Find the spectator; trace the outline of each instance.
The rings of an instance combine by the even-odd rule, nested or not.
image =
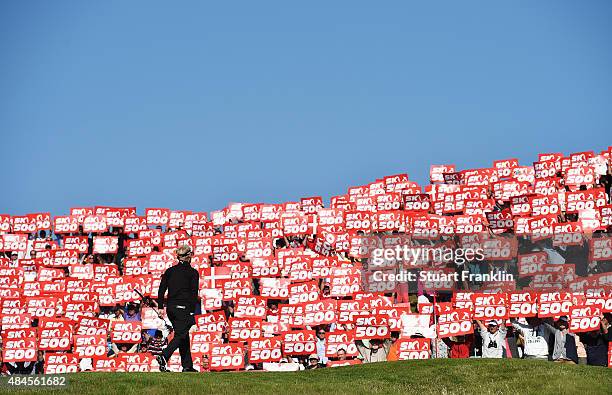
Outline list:
[[[561,316],[554,324],[554,326],[544,320],[543,324],[548,330],[550,334],[549,341],[549,359],[556,362],[569,363],[578,364],[578,358],[574,336],[568,333],[568,318],[565,316]]]
[[[111,357],[115,357],[120,353],[136,353],[138,350],[139,343],[130,344],[122,343],[117,344],[113,343],[111,343],[111,349],[110,353],[109,353]]]
[[[13,251],[10,255],[10,267],[17,267],[18,265],[18,252]]]
[[[323,367],[319,362],[319,358],[317,354],[311,354],[308,358],[307,364],[306,366],[306,370],[318,369]]]
[[[511,320],[514,329],[517,330],[523,339],[523,358],[547,359],[549,351],[548,348],[548,340],[549,334],[546,327],[542,323],[542,319],[535,317],[528,317],[525,323],[518,322],[515,318]]]
[[[44,351],[40,350],[37,353],[37,360],[34,365],[35,374],[44,374],[44,363],[45,355]]]
[[[120,306],[118,305],[114,307],[112,311],[112,315],[109,317],[109,321],[111,322],[116,321],[125,321],[124,314]]]
[[[506,329],[504,325],[501,329],[496,320],[488,320],[486,327],[480,320],[476,320],[482,340],[482,358],[500,358],[504,357],[504,347],[506,335]]]
[[[582,333],[579,336],[581,341],[584,345],[586,352],[586,361],[588,365],[601,366],[608,366],[608,352],[609,342],[612,341],[612,331],[609,330],[609,314],[608,314],[601,318],[600,327],[598,330]]]
[[[387,361],[396,361],[399,359],[398,354],[398,341],[400,333],[396,331],[392,331],[394,332],[391,332],[387,358]]]
[[[133,303],[129,303],[126,308],[124,314],[124,320],[129,322],[136,321],[141,321],[141,319],[140,306]]]
[[[203,354],[201,360],[201,365],[200,372],[208,372],[210,371],[210,367],[209,358],[208,354]]]
[[[161,330],[156,330],[153,337],[149,337],[145,343],[145,350],[142,352],[148,352],[155,356],[161,355],[162,350],[167,344],[167,339],[164,338]]]
[[[328,359],[325,355],[326,342],[325,337],[326,332],[324,327],[319,327],[316,332],[317,341],[316,344],[317,355],[318,355],[320,363],[324,365],[328,363]]]
[[[378,339],[373,339],[369,340],[357,340],[356,343],[357,349],[364,363],[382,362],[387,360],[388,349],[382,341]]]
[[[449,348],[449,358],[456,359],[465,358],[469,358],[474,342],[474,337],[471,333],[467,335],[457,336],[453,336],[448,338],[444,338],[443,340]]]

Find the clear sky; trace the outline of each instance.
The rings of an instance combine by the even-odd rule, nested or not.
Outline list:
[[[276,203],[313,195],[331,196],[384,175],[407,172],[412,180],[426,183],[430,164],[455,163],[459,168],[488,167],[493,160],[515,157],[530,165],[539,152],[572,152],[605,148],[612,143],[612,1],[307,1],[35,1],[0,1],[0,94],[1,172],[0,213],[20,214],[41,211],[63,214],[72,206],[102,205],[156,207],[210,211],[235,201]]]

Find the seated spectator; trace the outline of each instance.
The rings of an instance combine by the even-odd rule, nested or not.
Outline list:
[[[318,369],[323,367],[319,362],[319,358],[317,354],[311,354],[308,358],[306,366],[306,370]]]
[[[125,309],[124,316],[124,320],[127,321],[141,321],[140,306],[133,303],[129,303],[126,307]]]
[[[163,349],[168,343],[167,339],[164,338],[161,330],[156,330],[154,336],[149,338],[146,344],[146,352],[148,352],[155,356],[160,355]]]

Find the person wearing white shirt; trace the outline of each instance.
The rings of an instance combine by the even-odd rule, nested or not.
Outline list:
[[[482,358],[503,358],[506,335],[506,330],[505,326],[500,327],[498,322],[495,320],[488,320],[486,323],[486,327],[480,320],[476,320],[480,330],[480,335],[482,339]]]
[[[549,349],[547,340],[550,335],[548,328],[542,324],[542,319],[534,317],[528,317],[526,324],[513,319],[511,321],[513,326],[524,338],[524,358],[548,359]]]

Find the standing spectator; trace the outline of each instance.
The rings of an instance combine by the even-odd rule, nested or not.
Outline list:
[[[480,320],[476,320],[482,340],[482,358],[503,358],[504,354],[504,347],[506,335],[506,329],[504,325],[501,329],[496,320],[488,320],[486,327]]]
[[[566,316],[562,316],[552,325],[544,320],[543,325],[547,328],[550,333],[549,344],[549,359],[556,362],[569,363],[578,364],[578,358],[574,336],[568,332],[568,319]]]
[[[396,361],[399,359],[398,354],[398,341],[400,332],[394,331],[392,332],[391,332],[389,348],[388,349],[387,361]]]
[[[44,363],[45,355],[44,351],[40,350],[37,353],[37,360],[34,365],[34,368],[35,374],[44,374]]]
[[[601,366],[607,366],[608,362],[608,345],[611,340],[612,342],[612,331],[609,330],[609,314],[607,314],[601,319],[600,328],[597,330],[579,334],[579,336],[581,341],[584,345],[586,352],[586,361],[588,365]]]
[[[373,339],[369,340],[365,339],[356,341],[356,345],[359,353],[364,363],[383,362],[387,360],[388,348],[385,348],[385,344],[381,340],[377,339]]]
[[[316,346],[317,354],[319,358],[319,362],[324,365],[326,365],[328,361],[328,359],[325,355],[326,343],[325,336],[326,332],[324,327],[319,327],[316,333],[317,339]]]
[[[528,317],[525,324],[513,319],[511,321],[513,326],[519,333],[522,336],[524,345],[523,357],[526,358],[547,359],[549,351],[547,338],[549,334],[547,328],[542,323],[542,319],[535,317]]]
[[[459,336],[453,336],[448,338],[444,338],[443,340],[449,348],[449,358],[456,359],[469,358],[474,342],[474,337],[471,333],[467,335]]]

